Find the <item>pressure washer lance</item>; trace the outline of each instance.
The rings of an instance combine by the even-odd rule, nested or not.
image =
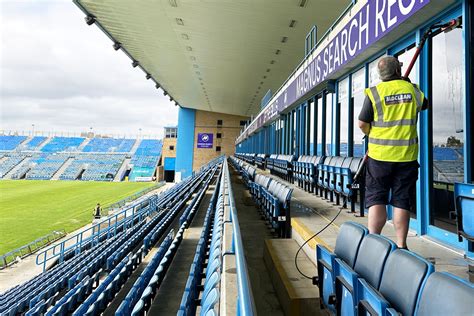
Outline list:
[[[448,32],[456,28],[461,27],[462,21],[461,17],[451,20],[446,23],[437,23],[428,28],[424,33],[418,45],[414,55],[404,75],[404,79],[409,81],[409,76],[414,65],[425,43],[428,38],[433,37],[443,32],[447,33]],[[299,248],[295,255],[295,266],[298,272],[303,276],[308,279],[312,280],[313,285],[318,285],[318,276],[311,277],[306,275],[299,269],[297,259],[300,252],[307,243],[328,228],[336,219],[340,214],[343,208],[341,208],[331,221],[324,227],[319,231],[305,241]],[[353,183],[351,187],[354,189],[358,189],[360,185],[359,184],[359,179],[363,171],[365,166],[368,159],[368,154],[366,153],[353,179]]]

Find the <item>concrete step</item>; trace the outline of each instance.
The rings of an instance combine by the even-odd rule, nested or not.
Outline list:
[[[80,152],[81,152],[86,145],[93,139],[91,138],[85,138],[83,142],[77,147],[77,151]]]
[[[141,143],[141,139],[137,139],[130,151],[129,154],[131,155],[135,154],[136,151]]]
[[[286,315],[327,315],[326,311],[320,309],[319,294],[317,287],[312,284],[312,280],[306,278],[299,273],[296,268],[294,258],[299,246],[295,240],[291,239],[265,239],[264,256],[264,261],[267,268],[270,273],[270,277],[277,294],[280,303]],[[298,259],[298,268],[305,274],[312,277],[316,275],[316,266],[309,259],[303,251],[300,251]]]
[[[122,179],[129,165],[131,160],[130,158],[125,158],[121,166],[116,174],[116,175],[113,181],[115,182],[119,182],[123,180]]]
[[[30,157],[26,157],[15,166],[8,172],[4,175],[3,179],[11,179],[13,174],[17,172],[23,165],[29,163],[31,159]]]
[[[51,141],[52,137],[49,137],[45,139],[35,150],[37,151],[41,151],[41,150],[45,145]]]
[[[59,180],[59,178],[64,171],[69,167],[74,160],[76,158],[69,157],[64,163],[56,172],[52,177],[51,180]]]

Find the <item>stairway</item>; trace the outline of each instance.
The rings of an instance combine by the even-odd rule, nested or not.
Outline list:
[[[93,139],[91,138],[85,138],[85,140],[77,147],[77,151],[80,152],[82,152],[83,148]]]
[[[118,182],[122,181],[123,176],[125,173],[128,167],[131,160],[130,158],[125,158],[121,166],[116,174],[114,179],[113,182]]]
[[[137,139],[135,143],[129,153],[131,155],[135,154],[136,151],[141,143],[141,139]]]
[[[27,157],[21,161],[8,172],[7,172],[3,178],[4,179],[11,179],[12,175],[18,171],[23,165],[29,163],[31,159],[30,157]]]
[[[59,178],[61,175],[74,160],[76,158],[70,157],[65,162],[52,177],[51,180],[59,180]]]
[[[38,146],[37,147],[35,150],[37,151],[41,151],[41,150],[45,145],[51,141],[52,137],[49,137],[47,138]]]

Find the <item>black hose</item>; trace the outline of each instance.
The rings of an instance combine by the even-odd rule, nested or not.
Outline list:
[[[308,239],[301,245],[296,253],[294,261],[295,261],[295,266],[298,272],[303,276],[308,279],[313,280],[313,277],[310,277],[305,274],[299,269],[297,261],[298,255],[299,253],[308,242],[321,233],[329,227],[336,219],[340,214],[342,210],[342,208],[340,208],[340,209],[333,219],[324,227],[323,228]]]

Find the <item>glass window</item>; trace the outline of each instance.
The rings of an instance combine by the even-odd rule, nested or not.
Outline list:
[[[323,108],[322,97],[318,97],[317,104],[317,109],[318,113],[317,118],[317,155],[320,156],[325,155],[322,151],[322,137],[323,133],[322,129],[323,125]]]
[[[339,110],[340,116],[339,114],[340,126],[340,156],[348,156],[348,117],[349,97],[348,99],[349,78],[346,78],[338,83],[338,96]]]
[[[368,86],[371,87],[381,82],[380,78],[379,77],[377,66],[379,61],[383,56],[382,56],[368,64],[368,69],[369,73],[368,74],[369,78]]]
[[[354,115],[353,126],[353,157],[362,157],[364,154],[364,150],[363,139],[364,135],[358,126],[358,117],[360,112],[362,108],[365,97],[364,88],[365,90],[365,68],[363,68],[358,71],[352,74],[352,84],[351,88],[352,96],[353,111]]]
[[[314,133],[315,123],[314,119],[315,103],[313,98],[310,102],[309,108],[309,112],[310,130],[310,136],[309,134],[310,140],[310,155],[314,155]]]
[[[402,68],[402,75],[405,75],[405,72],[409,65],[416,50],[416,48],[414,44],[410,46],[409,47],[409,48],[402,51],[394,55],[396,56],[399,61],[403,63]],[[409,77],[412,83],[419,83],[418,80],[418,74],[417,70],[419,62],[418,63],[419,58],[418,58],[413,68]]]
[[[326,97],[326,152],[325,152],[327,156],[332,155],[332,133],[333,119],[332,115],[333,101],[334,94],[332,93],[328,93]]]
[[[432,152],[433,162],[432,174],[431,209],[430,224],[456,233],[456,222],[449,217],[449,212],[454,211],[453,182],[464,182],[463,146],[465,139],[463,128],[464,104],[465,87],[463,77],[464,67],[463,56],[462,29],[455,29],[447,33],[441,33],[432,39],[432,56],[431,65],[432,69],[431,88],[432,133],[433,137]]]

